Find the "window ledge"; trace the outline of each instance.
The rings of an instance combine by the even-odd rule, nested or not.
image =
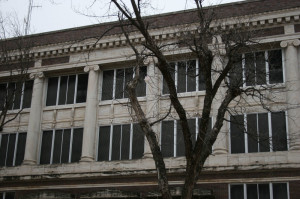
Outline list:
[[[192,97],[199,96],[203,96],[207,93],[206,92],[205,90],[201,91],[196,91],[181,93],[177,93],[177,95],[179,98],[184,97]],[[169,98],[169,94],[163,94],[160,96],[164,99],[165,98]]]
[[[250,86],[244,86],[241,88],[245,89],[250,88],[254,88],[258,90],[267,88],[268,89],[278,89],[285,88],[286,86],[285,82],[281,83],[267,84],[260,85]]]
[[[116,104],[124,104],[129,103],[129,98],[124,98],[122,99],[118,99],[108,100],[100,101],[99,103],[100,107],[101,105]],[[139,102],[143,102],[146,101],[147,97],[146,99],[146,96],[142,97],[139,97],[137,98]]]
[[[85,107],[86,103],[76,103],[78,104],[73,104],[61,105],[49,106],[45,106],[43,110],[47,110],[62,109],[69,109],[75,107],[73,108]]]
[[[13,115],[18,113],[20,110],[21,109],[16,109],[12,110],[8,110],[7,114],[9,115]],[[30,113],[30,108],[25,108],[20,112],[23,113]]]

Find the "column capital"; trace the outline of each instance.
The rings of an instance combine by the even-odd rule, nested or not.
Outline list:
[[[43,72],[34,72],[36,73],[32,73],[29,75],[30,79],[38,79],[36,78],[43,79],[45,77]]]
[[[290,40],[282,41],[280,44],[281,47],[284,48],[289,47],[287,46],[292,46],[296,47],[300,45],[300,43],[299,39],[293,39],[295,40]]]
[[[84,72],[88,72],[92,70],[97,71],[101,70],[100,69],[99,65],[93,65],[89,66],[85,66],[84,68]]]

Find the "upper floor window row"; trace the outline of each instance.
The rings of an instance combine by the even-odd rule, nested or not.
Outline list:
[[[139,124],[125,124],[121,125],[100,126],[99,131],[98,154],[97,161],[101,161],[126,160],[142,158],[144,151],[144,134],[141,129]]]
[[[250,53],[246,53],[241,56],[241,62],[234,67],[230,74],[230,80],[234,85],[243,86],[251,86],[269,84],[284,83],[284,76],[282,60],[282,50],[270,50],[268,51],[263,51]]]
[[[103,71],[102,93],[101,100],[106,100],[119,99],[128,98],[128,94],[126,91],[126,85],[129,81],[133,79],[134,75],[134,69],[132,68],[125,68],[121,69],[116,69]],[[140,75],[139,82],[136,89],[136,93],[138,97],[146,96],[146,84],[144,80],[147,75],[147,68],[145,65],[144,67],[140,67]]]
[[[41,150],[40,155],[40,164],[57,164],[62,163],[79,162],[81,156],[82,148],[83,128],[73,128],[71,129],[60,129],[43,131],[42,138]]]
[[[181,126],[180,121],[176,120],[171,120],[169,121],[162,121],[161,126],[161,150],[163,157],[176,157],[185,156],[184,140]],[[201,118],[195,118],[191,119],[188,119],[188,123],[192,137],[192,142],[194,146],[197,137],[201,120]],[[212,128],[212,121],[210,118],[209,123],[208,130],[209,132]]]
[[[61,105],[69,104],[80,103],[86,102],[87,90],[88,78],[88,74],[75,74],[77,75],[73,75],[54,77],[50,77],[48,80],[48,86],[47,93],[46,106]]]
[[[187,60],[189,61],[184,61],[174,62],[170,63],[170,72],[173,79],[174,80],[177,91],[177,93],[181,93],[206,90],[205,89],[205,84],[203,75],[202,75],[198,66],[198,61],[194,60]],[[162,93],[165,94],[169,94],[169,89],[164,79],[163,84]]]
[[[288,149],[287,140],[287,136],[286,119],[285,112],[273,112],[271,113],[262,113],[250,114],[231,116],[230,121],[230,133],[231,149],[231,153],[249,153],[260,152],[281,151],[285,151]]]
[[[8,106],[8,110],[12,110],[26,108],[30,108],[31,104],[32,91],[33,87],[33,82],[31,79],[30,81],[26,81],[22,83],[11,82],[9,83],[1,83],[0,86],[0,106],[4,105],[6,102]]]
[[[7,134],[0,134],[0,166],[16,166],[21,165],[24,159],[25,146],[27,133],[11,133]]]

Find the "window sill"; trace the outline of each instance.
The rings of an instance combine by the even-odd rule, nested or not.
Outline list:
[[[192,97],[199,96],[203,96],[207,93],[206,92],[205,90],[201,91],[196,91],[181,93],[177,93],[177,95],[179,98],[184,97]],[[168,98],[169,96],[169,94],[162,94],[161,97],[164,98]]]
[[[268,84],[258,85],[250,86],[246,86],[240,87],[244,89],[250,88],[254,88],[258,90],[265,89],[270,89],[270,88],[274,89],[278,89],[285,88],[286,86],[285,82],[281,83]]]
[[[60,105],[50,106],[45,106],[43,110],[47,110],[62,109],[67,109],[74,108],[85,107],[86,103],[77,103],[75,104]]]
[[[9,115],[13,115],[18,113],[21,109],[15,109],[13,110],[8,110],[7,114]],[[25,108],[20,112],[23,113],[30,113],[30,108]]]
[[[117,104],[125,104],[129,103],[129,98],[124,98],[122,99],[118,99],[108,100],[100,101],[99,103],[100,107],[102,105]],[[137,98],[139,102],[145,102],[147,98],[146,97],[146,96],[142,97],[139,97]]]

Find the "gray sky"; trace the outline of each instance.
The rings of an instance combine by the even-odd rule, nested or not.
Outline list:
[[[32,11],[31,20],[31,33],[37,33],[69,28],[93,24],[100,22],[106,21],[109,19],[99,18],[87,17],[81,14],[74,12],[76,11],[85,12],[91,14],[99,15],[103,15],[107,14],[108,7],[107,6],[107,0],[99,0],[100,3],[89,8],[93,0],[33,0],[33,5],[35,6]],[[29,0],[0,0],[0,11],[4,17],[13,18],[10,16],[18,16],[19,21],[23,21],[27,14],[28,8]],[[192,4],[192,0],[152,0],[155,9],[147,12],[150,14],[155,14],[175,11],[182,10],[186,8],[193,8]],[[205,2],[205,5],[233,2],[239,1],[241,0],[209,0]]]

